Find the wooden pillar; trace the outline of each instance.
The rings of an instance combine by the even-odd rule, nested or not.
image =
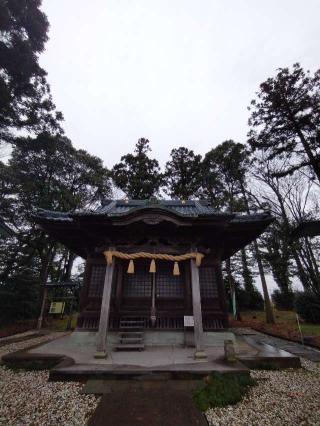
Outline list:
[[[203,331],[202,318],[201,301],[200,290],[199,271],[195,259],[191,259],[190,263],[191,265],[191,276],[192,298],[193,307],[194,327],[194,334],[196,350],[195,354],[195,358],[206,358],[206,355],[204,351],[203,340]]]
[[[156,278],[155,273],[152,273],[152,286],[151,309],[150,316],[152,327],[155,327],[156,323]]]
[[[117,277],[116,296],[116,304],[117,312],[119,313],[121,305],[122,299],[123,278],[123,262],[119,261],[119,263],[117,260]]]
[[[46,307],[47,293],[47,289],[46,285],[41,286],[43,287],[42,300],[41,309],[39,317],[37,321],[37,328],[39,331],[42,327],[43,320],[45,308]]]
[[[217,282],[217,286],[219,298],[219,305],[224,315],[223,323],[223,327],[226,328],[229,326],[228,319],[228,310],[227,297],[224,283],[223,279],[222,268],[222,264],[221,259],[218,259],[216,263],[215,264],[215,271]]]
[[[91,259],[88,257],[85,263],[85,266],[83,280],[83,284],[80,293],[80,301],[79,305],[80,309],[80,315],[84,309],[85,309],[88,302],[88,294],[91,282],[90,283],[91,274],[91,270],[92,266]]]
[[[189,315],[191,315],[192,309],[192,299],[191,284],[190,275],[191,273],[190,268],[188,263],[186,262],[184,266],[185,289],[185,305],[186,313]]]
[[[97,351],[94,358],[103,358],[107,357],[107,333],[109,320],[110,304],[112,288],[112,282],[114,270],[115,262],[114,257],[111,264],[107,264],[106,269],[105,275],[103,292],[100,316],[98,333],[97,338]]]

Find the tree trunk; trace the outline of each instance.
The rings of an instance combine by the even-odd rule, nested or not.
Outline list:
[[[41,329],[42,327],[44,313],[45,309],[47,292],[46,284],[47,282],[49,270],[49,265],[53,258],[55,253],[53,249],[55,244],[51,244],[48,249],[46,255],[43,255],[43,253],[40,253],[41,263],[40,279],[41,301],[42,299],[40,314],[37,323],[37,329]]]
[[[236,302],[236,296],[235,285],[232,273],[231,266],[231,261],[229,257],[226,261],[226,266],[228,278],[229,288],[230,288],[231,300],[232,305],[233,315],[235,319],[240,320],[240,317],[238,309]]]
[[[40,280],[41,300],[42,300],[40,314],[37,323],[37,328],[38,330],[42,328],[43,319],[46,303],[47,291],[46,284],[48,276],[48,268],[49,264],[48,257],[42,262],[42,265],[40,275]]]
[[[266,320],[267,323],[275,323],[275,320],[273,311],[268,291],[263,265],[260,252],[258,245],[257,240],[254,240],[254,249],[261,281],[264,297],[265,306]],[[246,195],[245,189],[241,181],[241,187],[242,193],[244,200],[247,213],[250,214],[249,204]]]
[[[305,242],[308,253],[310,257],[310,263],[312,266],[312,267],[314,270],[315,275],[317,279],[318,282],[320,277],[319,272],[319,270],[316,259],[315,258],[312,246],[308,237],[305,237]]]
[[[298,272],[299,279],[301,282],[305,290],[309,289],[311,284],[310,281],[310,277],[306,272],[302,263],[299,256],[299,252],[295,246],[295,245],[290,238],[288,244],[291,252],[296,264]],[[282,217],[287,228],[289,231],[290,227],[289,220],[287,214],[281,195],[275,188],[271,187],[275,193],[279,202],[282,214]]]
[[[71,280],[71,276],[73,264],[76,256],[75,256],[73,252],[69,251],[69,253],[68,260],[66,264],[64,277],[64,281],[69,281]]]
[[[298,251],[294,248],[292,250],[293,256],[295,260],[297,266],[298,274],[300,280],[303,286],[304,290],[308,290],[310,288],[310,284],[308,276],[305,271],[299,257]]]
[[[257,241],[255,239],[254,243],[254,247],[258,266],[261,281],[264,297],[265,306],[266,320],[267,323],[275,323],[275,320],[273,311],[268,291],[263,265],[258,245]]]
[[[242,270],[243,274],[244,286],[245,290],[249,293],[253,293],[255,289],[253,282],[251,271],[250,271],[248,263],[247,254],[245,248],[242,248],[241,251]]]

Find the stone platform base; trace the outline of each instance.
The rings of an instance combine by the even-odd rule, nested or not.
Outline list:
[[[193,380],[200,380],[213,372],[224,374],[249,374],[249,369],[240,362],[229,364],[220,359],[215,362],[207,362],[199,364],[185,364],[169,365],[158,367],[150,367],[118,366],[86,365],[76,364],[72,366],[53,368],[50,372],[50,380],[61,381],[69,381],[100,380],[127,381],[131,380],[140,382],[145,381],[169,381],[176,380],[180,381]]]
[[[95,379],[116,380],[129,379],[142,380],[159,377],[165,377],[169,380],[197,380],[207,375],[211,372],[228,373],[248,373],[249,369],[256,368],[296,368],[300,366],[299,357],[267,344],[259,343],[247,336],[236,336],[230,332],[205,333],[204,358],[195,358],[195,348],[183,346],[183,333],[165,332],[150,332],[146,338],[148,343],[144,352],[120,352],[112,350],[113,344],[114,334],[109,335],[108,358],[96,359],[96,333],[84,332],[76,332],[27,350],[9,354],[3,357],[4,361],[10,364],[27,362],[32,365],[32,361],[42,360],[44,364],[51,359],[59,364],[50,369],[50,380],[84,380]],[[234,343],[236,361],[226,361],[223,345],[226,340]],[[159,346],[151,343],[160,342]]]

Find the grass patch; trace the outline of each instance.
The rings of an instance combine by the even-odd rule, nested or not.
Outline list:
[[[293,340],[301,343],[301,335],[297,324],[295,311],[281,311],[274,309],[275,319],[275,324],[267,324],[265,321],[265,313],[262,311],[247,311],[241,312],[241,317],[242,321],[236,321],[231,318],[231,326],[238,327],[250,327],[259,331],[286,339]],[[320,348],[320,324],[312,324],[301,321],[300,324],[303,337],[304,336],[313,337],[312,344]]]
[[[274,313],[276,321],[277,322],[282,322],[287,323],[287,322],[296,324],[296,316],[294,312],[292,311],[287,311],[281,310],[281,311],[274,309]],[[243,320],[248,320],[255,319],[264,322],[266,317],[264,311],[244,311],[240,313]]]
[[[276,371],[281,370],[281,367],[277,366],[275,362],[275,364],[269,363],[264,363],[259,361],[256,368],[253,369],[258,370],[267,370]]]
[[[58,362],[55,358],[51,360],[27,360],[19,362],[9,361],[5,362],[5,366],[11,370],[16,371],[14,372],[25,371],[32,371],[49,370],[54,367],[57,363]]]
[[[51,319],[47,321],[46,326],[46,328],[55,331],[65,331],[67,330],[67,326],[69,319],[66,315],[64,318]],[[71,328],[73,331],[76,327],[77,323],[78,314],[73,314],[72,317],[71,324]]]
[[[303,323],[302,322],[301,327],[303,335],[308,336],[308,335],[313,336],[320,336],[320,325]]]
[[[197,406],[201,411],[205,411],[209,408],[222,407],[229,405],[233,405],[241,401],[243,397],[251,386],[255,385],[255,380],[250,377],[250,375],[243,374],[233,375],[227,374],[211,373],[208,377],[207,381],[198,389],[194,392],[193,397]]]

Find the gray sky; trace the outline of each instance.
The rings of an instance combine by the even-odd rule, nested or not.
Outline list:
[[[46,51],[40,58],[41,64],[48,72],[55,103],[65,116],[64,129],[74,145],[102,158],[106,166],[111,167],[124,154],[132,150],[139,136],[150,138],[154,156],[163,164],[168,158],[171,149],[183,145],[203,154],[218,143],[230,138],[242,142],[246,140],[248,113],[247,108],[260,83],[275,73],[276,68],[289,66],[298,61],[306,68],[313,70],[320,68],[319,26],[320,0],[228,0],[48,0],[44,0],[42,8],[47,15],[51,26]]]
[[[217,144],[229,138],[242,142],[246,141],[248,113],[247,107],[261,83],[280,67],[290,66],[296,61],[313,71],[320,68],[320,24],[320,0],[152,0],[44,0],[43,7],[51,26],[45,53],[41,55],[40,62],[48,72],[55,103],[65,116],[64,129],[76,147],[85,149],[103,159],[107,167],[111,167],[124,154],[132,150],[139,136],[150,138],[154,156],[163,164],[168,159],[171,149],[183,145],[203,154]],[[272,290],[275,286],[269,276],[269,285]]]

